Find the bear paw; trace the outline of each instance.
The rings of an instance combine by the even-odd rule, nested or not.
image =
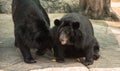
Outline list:
[[[35,63],[37,62],[33,59],[27,59],[29,58],[25,59],[24,58],[24,62],[29,64],[34,63]]]

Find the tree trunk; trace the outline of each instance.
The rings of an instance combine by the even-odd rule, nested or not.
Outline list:
[[[105,17],[110,17],[111,15],[110,8],[111,4],[110,6],[111,3],[111,0],[80,0],[80,4],[79,2],[80,7],[80,11],[91,18],[96,19],[103,19]]]

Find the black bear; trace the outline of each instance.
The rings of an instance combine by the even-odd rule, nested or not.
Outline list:
[[[94,33],[92,25],[90,21],[86,17],[76,13],[71,13],[64,16],[64,17],[59,20],[57,18],[54,22],[54,26],[55,25],[51,30],[52,37],[54,40],[54,54],[56,58],[56,61],[59,62],[64,62],[64,57],[73,57],[77,58],[81,57],[85,57],[85,61],[84,59],[83,64],[87,66],[88,65],[89,65],[93,64],[94,60],[97,60],[98,59],[100,55],[99,54],[99,45],[94,35]]]
[[[42,6],[41,5],[39,1],[40,0],[13,0],[12,3],[12,14],[14,25],[15,41],[15,46],[19,48],[23,56],[25,62],[28,63],[34,63],[36,62],[33,58],[30,51],[30,48],[36,48],[38,49],[36,53],[36,54],[41,55],[43,55],[50,46],[51,44],[51,38],[52,40],[50,33],[50,21],[48,16],[46,12]]]

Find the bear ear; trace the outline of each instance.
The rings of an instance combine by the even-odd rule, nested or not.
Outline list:
[[[74,22],[72,25],[73,29],[79,29],[80,25],[80,23],[78,22]]]
[[[59,26],[60,24],[60,20],[59,19],[55,19],[54,24],[55,26]]]

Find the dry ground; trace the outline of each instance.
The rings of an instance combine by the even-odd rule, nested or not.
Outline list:
[[[65,63],[58,63],[50,61],[53,57],[45,55],[43,56],[36,56],[34,52],[35,51],[34,49],[32,53],[37,62],[38,63],[32,64],[27,64],[23,62],[23,59],[21,54],[19,50],[19,49],[14,46],[14,26],[12,20],[11,14],[0,14],[0,71],[120,71],[120,22],[116,22],[100,20],[91,20],[92,23],[94,28],[96,38],[98,39],[99,43],[101,48],[100,53],[101,56],[99,60],[95,61],[93,65],[91,65],[88,67],[85,66],[79,62],[74,61],[76,60],[71,59],[67,59]],[[49,14],[49,16],[51,20],[51,27],[53,26],[53,22],[55,18],[60,18],[65,14]],[[114,12],[115,12],[120,16],[120,7],[118,3],[114,3],[114,5],[112,4]],[[111,0],[115,2],[116,0]],[[117,0],[118,1],[120,0]]]
[[[120,68],[120,48],[118,44],[118,41],[116,36],[120,35],[119,29],[118,25],[117,27],[113,26],[114,24],[113,23],[115,22],[109,22],[111,21],[106,22],[103,20],[91,20],[91,21],[93,24],[94,29],[96,38],[97,38],[100,44],[101,48],[100,54],[101,56],[99,60],[94,62],[94,64],[88,67],[86,67],[82,64],[72,59],[67,59],[65,63],[61,64],[60,63],[52,62],[50,60],[52,57],[46,55],[42,56],[36,56],[34,52],[35,51],[34,49],[32,53],[37,62],[36,64],[27,64],[23,62],[23,59],[19,50],[19,49],[14,46],[14,31],[12,19],[10,14],[0,14],[0,69],[4,71],[110,71],[114,70],[116,71],[120,71],[119,66]],[[56,18],[60,18],[65,14],[49,14],[51,21],[52,27],[53,25],[53,20]],[[113,25],[109,25],[109,23],[112,23]],[[115,34],[117,31],[117,35]],[[112,32],[116,31],[115,32],[115,33]]]

